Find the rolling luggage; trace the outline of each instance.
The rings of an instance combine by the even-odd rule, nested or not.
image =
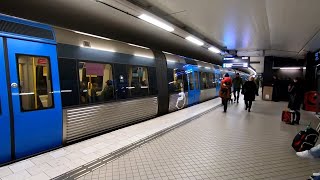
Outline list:
[[[293,140],[292,145],[292,146],[296,152],[302,152],[300,151],[310,150],[315,145],[317,141],[319,136],[320,124],[319,122],[319,124],[316,129],[316,130],[310,127],[310,125],[308,125],[306,129],[301,131],[297,134]]]
[[[293,113],[293,112],[288,110],[284,110],[282,113],[282,117],[281,120],[286,123],[288,124],[292,124],[293,120],[294,120]]]

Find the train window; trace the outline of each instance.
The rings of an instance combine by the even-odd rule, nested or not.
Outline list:
[[[54,105],[52,94],[52,87],[50,67],[50,62],[49,58],[45,57],[40,57],[24,55],[18,55],[17,58],[18,64],[19,86],[21,106],[22,111],[28,111],[44,109],[48,108],[52,108]]]
[[[206,89],[210,88],[209,87],[209,76],[208,78],[209,73],[205,72],[201,72],[200,77],[201,77],[200,80],[200,88],[201,90]]]
[[[58,64],[59,66],[59,72],[60,84],[61,92],[62,106],[64,107],[78,105],[79,103],[79,87],[77,71],[78,71],[77,66],[77,61],[72,59],[67,59],[59,58]]]
[[[168,69],[168,82],[169,93],[178,93],[182,91],[184,87],[184,83],[183,79],[184,75],[184,71],[183,70],[175,69]]]
[[[156,95],[158,94],[157,81],[156,68],[154,67],[148,67],[149,81],[149,91],[150,95]]]
[[[199,72],[195,71],[194,73],[195,83],[195,89],[199,89]]]
[[[100,102],[113,100],[115,96],[114,95],[114,88],[112,78],[113,80],[112,73],[112,66],[109,64],[99,63],[83,62],[79,62],[78,66],[79,70],[79,83],[80,99],[80,103],[83,104]]]
[[[202,89],[206,89],[215,88],[216,87],[216,83],[215,76],[213,73],[205,72],[201,72],[201,76],[200,83],[201,91]]]
[[[215,74],[211,73],[208,73],[208,82],[209,88],[216,88],[216,85]]]
[[[173,83],[174,81],[174,70],[169,68],[168,67],[167,72],[168,87],[168,88],[169,93],[175,92],[174,89]]]
[[[188,81],[189,85],[189,90],[194,90],[194,79],[192,73],[193,72],[187,72]]]
[[[128,78],[127,69],[127,65],[119,64],[114,64],[114,66],[115,72],[114,70],[115,79],[116,91],[115,89],[117,99],[123,99],[127,98],[128,91],[127,86],[128,88]]]
[[[129,65],[128,68],[128,88],[127,86],[128,92],[128,96],[131,97],[138,97],[145,96],[149,95],[149,87],[148,76],[148,72],[146,67],[134,66]]]

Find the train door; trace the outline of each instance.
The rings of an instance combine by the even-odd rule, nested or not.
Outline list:
[[[0,164],[11,160],[11,141],[10,122],[9,103],[8,98],[8,94],[6,68],[5,64],[4,53],[3,39],[4,38],[0,37],[0,87]]]
[[[200,92],[199,77],[199,73],[195,68],[189,67],[188,68],[185,72],[186,72],[188,81],[188,105],[192,105],[200,101]]]
[[[30,155],[62,145],[62,111],[60,93],[56,47],[55,45],[8,38],[6,39],[7,51],[7,61],[10,68],[5,71],[9,71],[10,79],[9,85],[11,90],[12,110],[12,115],[11,119],[12,123],[11,129],[12,145],[12,151],[16,159]]]

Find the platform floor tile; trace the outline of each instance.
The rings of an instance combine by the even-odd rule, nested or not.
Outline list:
[[[320,160],[312,160],[299,158],[295,155],[295,151],[291,148],[291,143],[293,138],[299,130],[304,129],[310,121],[314,127],[318,122],[313,113],[307,112],[302,112],[302,118],[301,125],[294,126],[285,124],[280,121],[281,111],[286,107],[286,103],[280,102],[272,102],[256,100],[250,113],[245,111],[243,103],[229,105],[228,113],[223,113],[221,108],[215,110],[174,130],[169,132],[158,138],[145,144],[134,150],[79,178],[80,180],[110,179],[114,180],[119,179],[140,179],[138,180],[149,179],[191,179],[244,179],[248,180],[253,179],[298,179],[296,180],[306,179],[314,172],[320,172]]]

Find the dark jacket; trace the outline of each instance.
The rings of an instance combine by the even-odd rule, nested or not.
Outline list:
[[[235,78],[232,80],[233,84],[233,88],[236,89],[240,89],[242,87],[243,83],[241,78],[240,77],[236,78],[238,77]]]
[[[289,108],[293,110],[299,110],[303,101],[303,90],[302,86],[298,83],[294,83],[290,85],[288,89],[289,96],[289,100],[288,107]]]
[[[278,79],[276,78],[275,80],[274,78],[273,85],[272,100],[275,101],[279,101],[280,87],[280,83]]]
[[[244,95],[244,100],[249,101],[254,101],[255,99],[255,98],[257,87],[254,81],[246,81],[243,86],[242,91]]]

